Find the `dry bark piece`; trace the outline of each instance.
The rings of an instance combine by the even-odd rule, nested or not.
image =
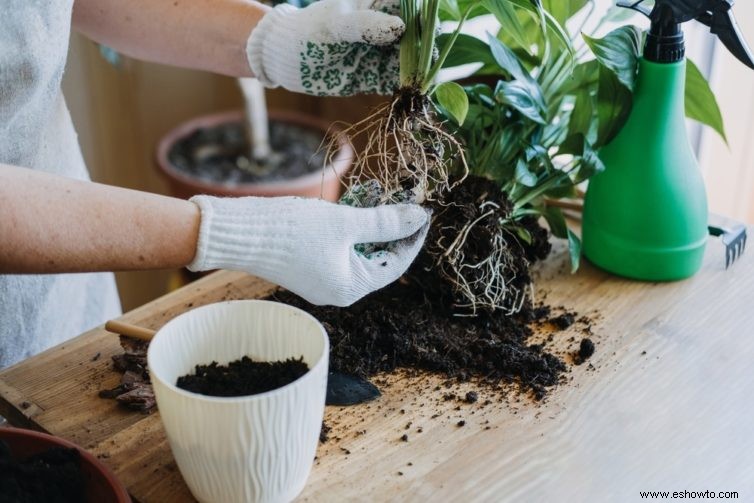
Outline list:
[[[155,410],[156,404],[153,390],[147,369],[147,359],[148,342],[125,336],[120,336],[120,343],[125,352],[112,357],[115,369],[123,373],[119,385],[109,390],[102,390],[98,393],[101,398],[115,399],[125,407],[148,414]]]

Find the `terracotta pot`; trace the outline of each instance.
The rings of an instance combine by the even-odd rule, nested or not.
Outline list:
[[[57,437],[35,431],[9,427],[0,427],[0,440],[7,443],[13,456],[22,459],[54,447],[75,448],[81,453],[81,468],[86,485],[86,500],[94,502],[130,503],[131,499],[124,487],[110,470],[91,454],[72,443]]]
[[[234,197],[247,196],[278,196],[291,195],[309,197],[319,197],[332,201],[338,200],[341,190],[340,177],[351,168],[354,155],[353,150],[347,140],[343,139],[337,156],[332,165],[325,168],[324,172],[316,172],[288,180],[241,184],[236,186],[230,187],[201,180],[179,170],[169,161],[168,154],[175,143],[202,128],[211,128],[228,122],[240,122],[244,120],[244,111],[238,110],[202,116],[179,125],[162,138],[157,147],[156,159],[158,169],[167,179],[171,194],[177,197],[186,198],[199,194]],[[316,118],[292,112],[272,111],[268,114],[271,121],[285,122],[316,131],[324,137],[331,128],[329,124]]]

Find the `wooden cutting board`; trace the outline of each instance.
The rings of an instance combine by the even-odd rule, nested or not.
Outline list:
[[[376,379],[385,393],[377,402],[350,408],[328,408],[325,421],[333,427],[329,441],[322,446],[301,501],[387,500],[582,501],[634,501],[642,490],[693,490],[738,491],[743,499],[754,497],[754,446],[752,397],[754,393],[754,311],[750,306],[754,283],[754,258],[750,253],[725,272],[722,246],[714,240],[708,248],[704,270],[692,280],[665,284],[635,283],[611,277],[586,264],[575,276],[569,274],[567,252],[559,245],[537,276],[537,297],[593,317],[597,350],[589,365],[573,366],[566,379],[542,404],[525,397],[502,400],[482,389],[478,403],[449,400],[441,377],[400,375]],[[120,409],[113,401],[97,398],[98,390],[116,385],[120,375],[112,370],[110,357],[121,351],[116,337],[98,328],[0,373],[0,412],[13,424],[50,432],[88,448],[112,468],[137,501],[162,503],[193,501],[175,465],[157,413],[149,416]],[[240,273],[219,272],[122,316],[124,321],[155,329],[183,311],[220,300],[265,297],[274,286]],[[575,350],[582,335],[576,328],[555,335],[554,345],[564,354]],[[462,397],[467,388],[450,390]]]

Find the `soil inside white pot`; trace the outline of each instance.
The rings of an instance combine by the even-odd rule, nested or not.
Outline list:
[[[287,123],[270,121],[270,139],[272,154],[266,160],[258,161],[251,158],[251,151],[244,123],[240,122],[227,123],[211,128],[202,128],[187,136],[174,144],[167,155],[173,166],[186,175],[204,182],[232,186],[254,183],[292,179],[322,170],[325,160],[325,154],[320,149],[323,139],[322,133],[311,129]]]

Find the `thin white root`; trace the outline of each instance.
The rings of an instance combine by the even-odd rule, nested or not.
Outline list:
[[[459,232],[455,239],[438,259],[436,266],[438,271],[453,285],[457,294],[467,302],[456,304],[459,307],[470,312],[469,316],[476,316],[479,309],[491,311],[500,310],[506,315],[513,315],[521,310],[532,292],[530,285],[522,289],[515,285],[516,275],[514,256],[504,234],[506,232],[502,226],[492,235],[491,252],[485,259],[475,263],[468,262],[464,249],[469,236],[478,224],[496,213],[499,207],[496,203],[488,201],[480,205],[481,216],[467,223]],[[442,247],[441,243],[436,244]]]
[[[452,135],[443,130],[443,125],[435,121],[429,111],[425,110],[420,113],[408,113],[397,108],[402,101],[398,94],[393,100],[378,107],[366,118],[330,136],[326,149],[328,163],[336,155],[340,144],[345,140],[358,152],[353,168],[342,182],[349,189],[367,179],[377,180],[384,190],[384,200],[380,203],[405,202],[398,198],[408,190],[413,191],[413,201],[419,203],[433,199],[434,195],[450,190],[450,170],[458,159],[464,172],[459,182],[469,173],[462,146]],[[359,149],[355,145],[363,142],[364,146]]]

